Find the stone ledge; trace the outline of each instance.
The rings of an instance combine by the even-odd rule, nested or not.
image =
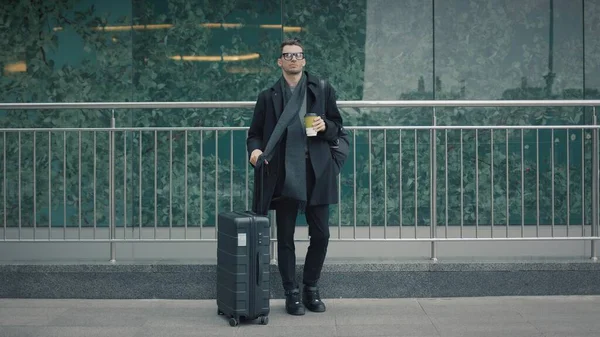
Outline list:
[[[463,261],[434,262],[429,260],[397,262],[388,261],[349,263],[335,262],[326,264],[322,272],[321,287],[322,296],[329,298],[364,298],[492,296],[567,295],[600,295],[600,264],[587,260],[569,260],[493,261],[489,262]],[[143,263],[29,264],[0,264],[0,298],[61,298],[152,299],[156,298],[173,299],[214,299],[216,295],[216,265],[208,263],[181,263],[156,261]],[[272,265],[270,270],[271,276],[271,297],[282,298],[281,283],[277,267]],[[297,274],[300,282],[303,265],[297,265]]]

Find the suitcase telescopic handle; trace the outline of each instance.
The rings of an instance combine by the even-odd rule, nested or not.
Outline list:
[[[264,187],[265,183],[264,180],[266,180],[264,172],[264,167],[265,163],[263,162],[261,166],[261,170],[260,174],[261,176],[261,184],[262,186],[260,188],[260,207],[263,207],[264,201]],[[268,206],[267,208],[267,214],[268,212]]]
[[[255,206],[253,210],[256,214],[263,214],[264,195],[265,175],[265,161],[262,153],[258,158],[255,166],[253,167],[257,170],[261,181],[260,186],[256,186],[259,184],[255,184],[255,188],[259,189],[258,197],[259,196],[259,203],[254,202]],[[265,214],[269,213],[268,212],[268,205],[267,210]]]

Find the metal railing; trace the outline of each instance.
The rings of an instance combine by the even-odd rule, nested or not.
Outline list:
[[[431,243],[431,259],[437,260],[437,241],[478,241],[583,240],[592,242],[591,258],[597,261],[598,219],[598,130],[596,108],[600,100],[558,100],[554,101],[347,101],[338,103],[338,107],[432,107],[433,126],[346,126],[351,133],[351,154],[338,180],[340,203],[333,206],[332,241],[422,241]],[[111,262],[116,260],[115,243],[147,241],[216,241],[218,214],[222,210],[248,209],[252,193],[252,176],[245,148],[235,147],[235,140],[246,139],[246,127],[115,127],[114,110],[110,128],[0,128],[2,147],[2,241],[39,242],[110,242]],[[489,126],[441,126],[436,123],[436,107],[500,107],[505,106],[592,106],[592,125]],[[160,102],[108,103],[0,103],[0,110],[49,109],[190,108],[252,108],[255,102]],[[551,139],[549,171],[544,174],[540,164],[540,135]],[[526,166],[525,153],[529,143],[535,144],[535,169]],[[526,221],[528,206],[535,203],[534,222]],[[460,162],[459,171],[449,172],[452,161]],[[577,179],[581,190],[572,191],[573,179]],[[276,253],[274,225],[271,252]],[[556,153],[555,144],[568,144]],[[62,210],[61,224],[55,218]],[[591,159],[585,158],[590,146]],[[592,202],[585,203],[590,193]]]

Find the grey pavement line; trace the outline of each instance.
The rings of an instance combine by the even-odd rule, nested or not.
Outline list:
[[[434,322],[430,316],[426,311],[422,305],[420,300],[418,299],[416,299],[416,300],[419,305],[421,309],[425,314],[429,320],[432,325],[435,329],[438,336],[441,336],[441,333],[437,326]]]
[[[334,335],[337,336],[338,334],[338,316],[334,314]],[[334,301],[331,301],[332,306],[334,305]]]
[[[547,336],[546,333],[543,332],[534,324],[528,319],[526,319],[524,315],[516,308],[514,308],[515,312],[521,317],[530,325],[534,327],[534,328],[542,337],[546,337]]]

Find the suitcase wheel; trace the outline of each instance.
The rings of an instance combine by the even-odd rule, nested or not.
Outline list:
[[[221,315],[219,316],[223,315],[225,315],[223,314],[225,313],[220,310],[218,310],[218,315]]]
[[[231,317],[229,320],[229,325],[233,327],[237,326],[239,324],[238,320],[234,317]]]
[[[269,320],[268,316],[261,316],[259,320],[259,323],[263,325],[267,325],[269,321]]]

